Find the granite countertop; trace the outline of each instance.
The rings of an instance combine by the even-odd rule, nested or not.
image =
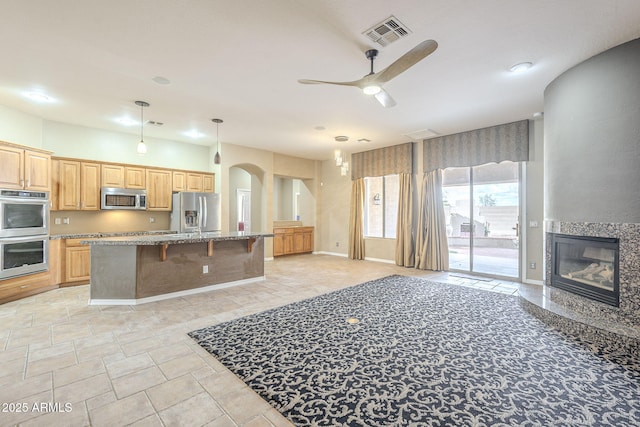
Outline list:
[[[112,245],[129,246],[134,245],[138,246],[149,245],[178,244],[212,241],[246,240],[254,238],[273,237],[273,233],[251,232],[204,232],[200,233],[182,233],[155,235],[142,235],[105,237],[83,240],[79,243],[90,245]]]
[[[157,235],[175,234],[177,232],[170,230],[156,230],[154,231],[142,231],[120,232],[93,232],[83,233],[61,234],[51,235],[49,236],[50,240],[62,239],[93,238],[111,237],[130,236]]]

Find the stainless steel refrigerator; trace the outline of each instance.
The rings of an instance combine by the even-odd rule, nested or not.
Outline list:
[[[221,217],[220,194],[216,193],[200,192],[180,192],[173,194],[171,220],[171,229],[180,233],[185,233],[219,231],[221,230]]]

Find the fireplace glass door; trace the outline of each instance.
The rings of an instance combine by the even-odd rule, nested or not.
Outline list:
[[[618,271],[619,241],[615,238],[606,238],[582,236],[574,236],[555,234],[552,241],[554,250],[552,254],[552,285],[579,295],[616,306],[618,305],[619,299]]]

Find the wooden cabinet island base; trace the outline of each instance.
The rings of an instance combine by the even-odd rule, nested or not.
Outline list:
[[[273,236],[267,233],[232,232],[228,233],[174,234],[155,236],[118,237],[86,240],[81,243],[91,245],[91,266],[90,305],[134,305],[197,293],[228,286],[264,280],[264,238]]]

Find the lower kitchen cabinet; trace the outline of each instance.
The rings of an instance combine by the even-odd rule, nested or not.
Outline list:
[[[292,254],[309,253],[313,251],[314,227],[298,226],[294,227],[277,227],[273,229],[273,257]]]
[[[65,244],[63,276],[62,274],[63,283],[68,284],[79,284],[88,283],[90,279],[90,274],[91,270],[90,265],[90,247],[87,245],[81,245],[79,242],[84,239],[66,239]]]
[[[49,272],[42,272],[0,281],[0,304],[12,301],[49,290],[57,288],[57,285],[52,285]]]

